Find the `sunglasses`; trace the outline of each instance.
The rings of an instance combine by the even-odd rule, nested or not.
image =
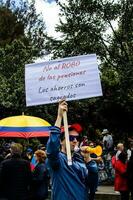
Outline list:
[[[80,138],[79,136],[69,135],[69,139],[70,141],[74,141],[76,139],[78,142]]]

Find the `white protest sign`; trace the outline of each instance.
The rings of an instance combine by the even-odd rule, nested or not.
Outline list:
[[[45,61],[47,62],[29,64],[25,66],[25,76],[26,98],[26,102],[27,106],[46,104],[57,102],[62,98],[66,98],[66,101],[79,99],[83,99],[93,97],[101,96],[102,94],[101,84],[100,79],[96,56],[95,54],[86,55],[71,57],[66,58],[57,60]]]

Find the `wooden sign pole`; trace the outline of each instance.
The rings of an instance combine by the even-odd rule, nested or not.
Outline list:
[[[71,151],[70,148],[69,135],[68,128],[67,113],[68,112],[64,112],[63,115],[64,128],[65,132],[66,145],[66,149],[67,155],[68,165],[72,165]]]

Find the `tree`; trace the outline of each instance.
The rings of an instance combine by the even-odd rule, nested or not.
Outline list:
[[[60,16],[61,16],[60,20],[60,24],[56,27],[56,30],[62,33],[62,37],[58,40],[52,40],[51,38],[51,48],[53,51],[55,57],[61,57],[77,55],[82,54],[86,54],[94,52],[98,54],[101,58],[105,58],[106,53],[108,49],[107,41],[106,41],[104,36],[105,32],[108,28],[110,26],[109,21],[111,24],[111,20],[115,20],[118,16],[119,5],[118,3],[114,3],[108,0],[104,1],[104,4],[101,0],[95,1],[97,0],[92,0],[88,2],[84,0],[80,0],[74,1],[68,0],[66,4],[64,3],[59,2],[59,6],[61,7]]]
[[[68,0],[66,4],[61,1],[58,3],[61,9],[60,17],[61,15],[60,23],[55,29],[63,34],[60,39],[56,40],[52,38],[47,38],[50,45],[46,46],[53,54],[53,58],[72,56],[92,53],[96,53],[101,63],[99,66],[101,72],[101,76],[103,91],[103,97],[95,99],[87,100],[71,103],[72,107],[79,104],[80,108],[77,113],[79,121],[82,121],[83,125],[87,129],[88,124],[89,124],[96,128],[108,128],[108,127],[116,133],[121,132],[121,133],[133,131],[131,123],[132,111],[132,98],[133,94],[132,85],[132,75],[133,71],[132,64],[132,54],[133,14],[133,4],[131,0],[114,1],[106,0],[92,0],[88,1],[84,0],[78,0],[74,1]],[[114,30],[113,24],[114,20],[118,22],[118,28]],[[75,109],[71,108],[70,117]],[[107,29],[111,29],[111,33],[108,33]],[[84,115],[80,113],[84,110]]]
[[[21,1],[15,5],[13,1],[6,0],[6,3],[1,2],[0,5],[0,84],[0,97],[1,113],[1,117],[19,114],[23,111],[28,111],[32,112],[32,108],[26,108],[25,103],[25,95],[24,76],[24,72],[25,64],[33,62],[37,57],[42,55],[42,50],[44,46],[46,36],[44,23],[41,18],[41,16],[37,15],[35,10],[34,1],[30,4],[25,1]]]
[[[126,132],[131,134],[133,130],[132,128],[133,108],[133,72],[133,54],[132,56],[133,47],[133,2],[129,0],[123,0],[121,3],[121,12],[119,16],[118,24],[118,28],[117,31],[113,30],[113,35],[111,43],[112,44],[108,47],[110,48],[110,52],[109,57],[110,63],[106,62],[103,65],[102,73],[105,86],[105,94],[108,94],[105,96],[105,100],[112,105],[110,110],[112,114],[111,119],[113,126],[114,127],[121,130],[122,134]],[[107,119],[110,121],[110,118]],[[112,79],[111,77],[112,74]]]

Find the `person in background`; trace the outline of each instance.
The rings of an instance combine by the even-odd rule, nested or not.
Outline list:
[[[90,152],[88,151],[87,150],[87,146],[82,146],[81,149],[81,154],[83,155],[85,163],[86,163],[86,166],[88,170],[87,186],[88,187],[89,195],[89,200],[94,200],[96,189],[97,191],[98,181],[98,168],[97,163],[93,160],[92,159],[90,156]]]
[[[32,148],[28,147],[24,153],[23,156],[24,159],[29,161],[30,162],[31,161],[33,156],[33,152]]]
[[[33,154],[32,157],[30,164],[31,164],[31,170],[32,172],[35,168],[35,167],[38,163],[38,161],[37,161],[34,153],[31,154]],[[39,144],[37,148],[39,150],[43,150],[45,152],[46,151],[46,147],[42,144]]]
[[[114,166],[117,159],[118,161],[118,157],[120,153],[124,151],[124,144],[122,143],[118,143],[116,147],[114,149],[114,154],[112,155],[112,159],[111,160],[113,168],[114,168]]]
[[[66,152],[66,143],[65,139],[64,132],[60,130],[60,129],[64,111],[65,112],[69,109],[65,100],[63,100],[59,102],[59,103],[57,119],[56,118],[55,126],[51,128],[51,133],[49,139],[47,143],[47,152],[48,166],[47,164],[52,180],[52,200],[88,200],[88,194],[86,185],[87,173],[87,169],[82,156],[77,157],[77,152],[75,157],[74,150],[75,146],[76,146],[79,139],[79,132],[78,132],[76,127],[72,125],[70,126],[69,127],[69,135],[70,147],[72,155],[72,165],[68,165],[67,157]]]
[[[11,158],[9,159],[7,159],[1,162],[0,168],[0,172],[1,198],[11,200],[29,200],[29,196],[31,180],[31,176],[30,163],[27,161],[21,158],[21,155],[23,151],[23,149],[22,145],[18,143],[15,143],[11,145]]]
[[[118,143],[117,146],[116,159],[118,159],[118,156],[121,152],[126,151],[127,155],[127,160],[129,160],[131,156],[131,149],[133,145],[132,143],[129,143],[129,148],[126,149],[123,143]]]
[[[41,150],[46,151],[46,148],[44,144],[39,144],[38,146],[38,150]]]
[[[124,151],[125,147],[124,149],[124,144],[122,143],[118,143],[117,146],[117,151],[115,156],[117,161],[118,159],[118,157],[120,153]]]
[[[102,133],[103,137],[103,148],[106,149],[104,150],[108,152],[112,150],[113,146],[113,140],[112,136],[109,132],[108,129],[103,129]]]
[[[128,160],[130,159],[133,147],[133,142],[129,142],[127,150]]]
[[[127,172],[128,184],[129,190],[131,193],[131,199],[133,200],[133,148],[130,150],[132,150],[130,159],[129,160],[127,166]]]
[[[114,183],[115,191],[119,191],[121,196],[121,200],[129,200],[129,193],[128,186],[127,171],[127,152],[126,154],[123,150],[118,156],[118,160],[115,160],[115,163],[113,163],[113,166],[115,170],[115,179]]]
[[[48,196],[48,189],[49,177],[48,172],[46,168],[46,164],[45,162],[46,158],[46,154],[45,151],[41,150],[36,150],[38,151],[35,151],[34,155],[36,159],[37,163],[37,164],[34,169],[32,173],[32,190],[33,200],[43,200],[47,198]]]
[[[128,136],[128,141],[133,143],[133,136],[129,137]],[[133,134],[132,133],[132,135],[133,135]]]
[[[11,148],[11,144],[9,143],[5,143],[4,146],[5,154],[4,159],[8,159],[11,158],[11,150],[10,152]]]
[[[101,159],[98,163],[98,176],[99,180],[98,185],[100,185],[104,182],[107,181],[108,177],[105,169],[105,165],[103,160],[101,157]]]
[[[88,140],[87,136],[83,136],[83,140],[80,144],[80,147],[85,146],[89,145],[88,144]]]

